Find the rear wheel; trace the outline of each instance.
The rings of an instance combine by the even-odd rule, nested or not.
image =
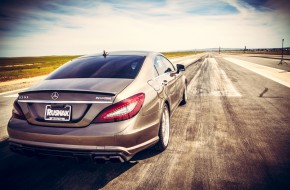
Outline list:
[[[165,104],[163,108],[161,119],[159,130],[159,135],[158,133],[159,139],[159,140],[155,147],[158,150],[162,151],[166,149],[169,143],[170,133],[170,121],[169,112],[167,104]]]

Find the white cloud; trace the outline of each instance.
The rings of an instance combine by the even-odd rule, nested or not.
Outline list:
[[[285,44],[290,46],[290,37],[288,28],[284,26],[275,19],[277,12],[262,12],[248,6],[241,4],[234,0],[225,0],[217,3],[225,2],[239,10],[240,14],[202,15],[185,12],[192,5],[192,1],[184,1],[178,4],[174,1],[167,1],[166,5],[157,7],[156,4],[146,3],[137,3],[125,5],[121,8],[115,5],[105,3],[83,10],[77,10],[85,14],[72,15],[65,15],[39,12],[35,12],[34,15],[56,17],[58,21],[54,26],[50,22],[34,21],[31,24],[47,29],[45,32],[31,33],[23,37],[7,37],[1,43],[1,56],[34,55],[77,54],[86,54],[99,52],[106,48],[107,51],[122,50],[142,50],[165,51],[182,50],[199,48],[224,47],[228,47],[243,48],[246,44],[248,48],[265,47],[280,47],[281,37],[288,38],[288,43],[285,39]],[[195,1],[194,6],[204,7],[205,4],[214,6],[216,1]]]

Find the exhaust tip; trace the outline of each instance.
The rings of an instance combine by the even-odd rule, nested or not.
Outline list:
[[[113,163],[121,163],[126,161],[120,156],[94,156],[93,158],[94,162],[98,164]]]

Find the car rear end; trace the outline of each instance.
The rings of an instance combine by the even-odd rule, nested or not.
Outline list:
[[[139,73],[147,55],[137,55],[131,56],[117,55],[115,56],[99,56],[86,57],[64,65],[53,73],[45,80],[38,85],[20,94],[14,104],[13,115],[8,124],[8,131],[10,138],[10,147],[12,151],[27,155],[50,155],[80,158],[89,158],[99,162],[110,161],[114,162],[119,161],[123,162],[128,160],[137,152],[145,148],[150,146],[158,141],[156,134],[158,130],[158,116],[153,117],[149,114],[143,114],[142,107],[147,107],[148,99],[145,98],[146,90],[143,92],[138,89],[130,91],[132,94],[128,93],[124,94],[124,89],[129,88],[136,83],[135,79]],[[111,66],[117,63],[121,64],[113,68]],[[81,64],[88,64],[82,68]],[[144,88],[140,82],[140,88]],[[98,66],[92,64],[99,64]]]

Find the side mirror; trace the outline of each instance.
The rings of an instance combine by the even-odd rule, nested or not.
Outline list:
[[[167,73],[172,71],[171,68],[167,68],[165,71],[165,73]]]
[[[185,71],[185,66],[181,64],[177,64],[176,67],[177,65],[177,73],[179,73],[181,71]]]

